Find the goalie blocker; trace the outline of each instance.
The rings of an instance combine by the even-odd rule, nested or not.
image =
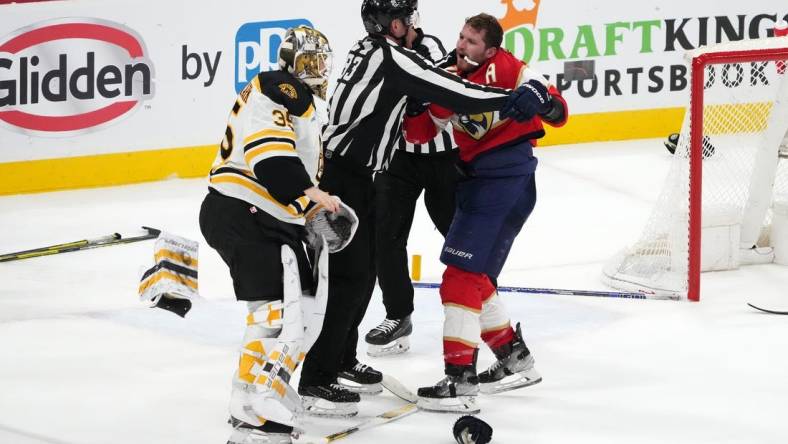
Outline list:
[[[154,259],[155,265],[147,270],[143,275],[139,287],[139,293],[141,301],[150,303],[151,307],[158,307],[174,313],[179,316],[184,317],[192,307],[192,301],[198,298],[198,242],[194,241],[165,232],[161,232],[154,246]]]

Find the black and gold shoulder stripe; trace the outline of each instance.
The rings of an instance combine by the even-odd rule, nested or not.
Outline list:
[[[278,71],[268,71],[259,73],[258,77],[262,92],[273,101],[285,107],[291,115],[302,117],[310,113],[313,108],[313,98],[311,89],[287,72]]]

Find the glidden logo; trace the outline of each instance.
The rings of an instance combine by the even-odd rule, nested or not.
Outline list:
[[[0,120],[17,130],[38,135],[60,135],[92,131],[125,115],[153,96],[153,68],[142,40],[135,32],[117,23],[91,18],[68,18],[43,22],[18,30],[0,40]]]

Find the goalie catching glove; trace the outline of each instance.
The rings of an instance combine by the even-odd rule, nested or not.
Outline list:
[[[329,211],[323,206],[317,205],[307,212],[305,226],[307,234],[307,241],[311,247],[316,249],[321,243],[321,238],[325,238],[330,253],[335,253],[345,248],[351,241],[356,231],[359,221],[353,209],[346,205],[337,197],[333,196],[339,203],[339,210],[333,213]]]

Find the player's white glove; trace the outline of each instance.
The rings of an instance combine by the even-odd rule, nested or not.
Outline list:
[[[359,221],[353,209],[341,202],[338,197],[334,196],[339,202],[339,210],[333,213],[329,212],[326,208],[319,206],[315,207],[307,213],[305,226],[307,234],[307,241],[312,248],[316,249],[321,242],[321,238],[325,239],[328,245],[328,249],[330,253],[336,253],[346,247],[351,241],[357,228]]]

